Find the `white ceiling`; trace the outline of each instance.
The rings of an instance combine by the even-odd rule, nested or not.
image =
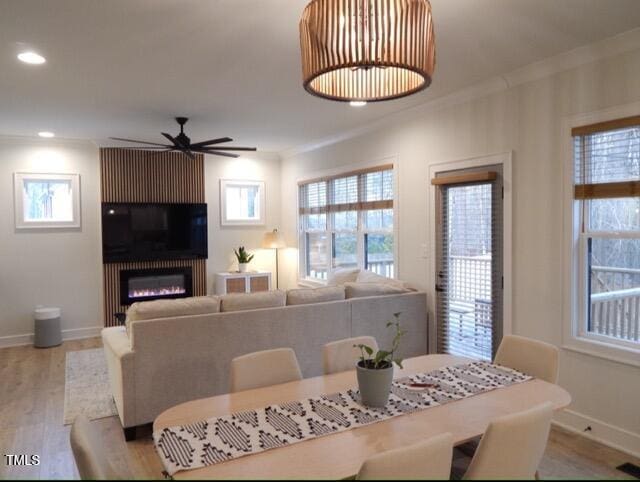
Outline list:
[[[178,132],[172,117],[182,114],[191,117],[187,132],[195,141],[220,136],[233,136],[237,144],[256,145],[260,150],[279,151],[344,131],[554,55],[640,26],[640,0],[431,0],[436,30],[437,62],[433,83],[427,91],[401,100],[369,105],[359,109],[309,96],[302,88],[297,23],[307,0],[0,0],[0,135],[32,135],[42,130],[53,130],[60,137],[93,139],[105,146],[110,135],[162,142],[159,131]],[[48,58],[43,66],[29,66],[16,61],[16,53],[30,46]]]

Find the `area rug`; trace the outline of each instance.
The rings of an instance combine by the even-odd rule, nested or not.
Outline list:
[[[78,415],[83,414],[90,420],[98,419],[117,415],[117,410],[111,393],[105,356],[102,348],[68,352],[66,356],[64,416],[64,425],[72,424]]]

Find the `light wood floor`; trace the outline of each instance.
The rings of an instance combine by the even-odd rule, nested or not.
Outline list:
[[[0,349],[0,455],[3,459],[0,463],[0,479],[68,478],[78,478],[69,444],[69,427],[63,426],[65,352],[93,348],[101,346],[100,338],[65,342],[62,346],[48,349],[35,349],[30,346]],[[632,478],[614,469],[621,463],[628,462],[640,464],[640,460],[576,435],[554,428],[540,470],[541,478],[593,479]],[[117,416],[93,422],[100,427],[107,448],[115,464],[124,468],[136,478],[161,478],[161,465],[154,451],[150,435],[126,444]],[[4,454],[40,454],[40,466],[24,467],[7,467]]]

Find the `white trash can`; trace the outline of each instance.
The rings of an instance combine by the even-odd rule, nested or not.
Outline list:
[[[61,308],[51,307],[45,308],[37,308],[34,313],[34,346],[38,348],[43,348],[57,346],[62,343],[61,326]]]

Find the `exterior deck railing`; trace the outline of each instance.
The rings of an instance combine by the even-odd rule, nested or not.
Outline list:
[[[592,292],[590,302],[591,306],[590,315],[589,332],[634,342],[640,342],[640,269],[619,268],[595,266],[592,267],[591,288]]]

